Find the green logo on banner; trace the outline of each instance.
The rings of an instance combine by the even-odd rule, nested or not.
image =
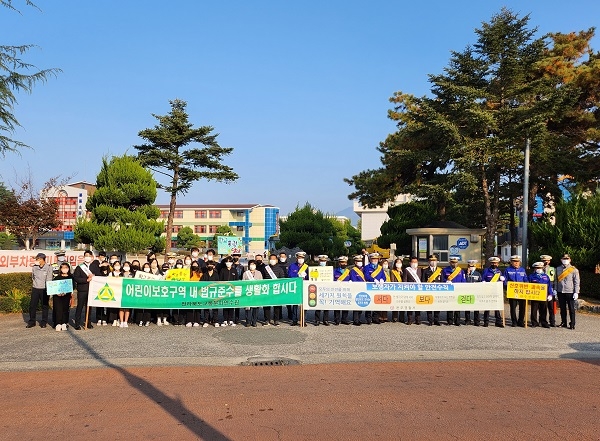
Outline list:
[[[115,294],[112,288],[107,284],[105,284],[105,285],[99,292],[95,300],[98,300],[104,302],[115,302]]]

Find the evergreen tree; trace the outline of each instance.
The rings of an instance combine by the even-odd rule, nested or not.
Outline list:
[[[200,247],[203,242],[201,238],[193,232],[192,228],[187,226],[181,228],[177,233],[177,247],[181,249],[185,249],[189,250],[193,247]]]
[[[161,212],[154,204],[157,195],[156,184],[151,173],[143,168],[135,157],[124,155],[119,157],[112,157],[110,161],[103,157],[102,168],[97,177],[97,189],[88,200],[86,207],[92,214],[91,220],[80,220],[75,227],[75,238],[79,243],[92,244],[97,248],[109,251],[134,252],[145,251],[152,248],[160,248],[160,236],[164,229],[164,223],[156,221]]]
[[[164,189],[170,196],[169,212],[167,222],[167,231],[172,231],[174,213],[178,195],[187,193],[195,182],[202,179],[229,182],[237,180],[238,176],[230,167],[222,163],[223,157],[229,155],[234,149],[221,147],[217,141],[218,134],[212,134],[214,129],[210,126],[203,126],[196,128],[189,122],[186,110],[187,102],[177,99],[170,102],[171,110],[168,115],[161,116],[153,114],[159,123],[153,128],[140,131],[139,136],[148,142],[134,147],[138,150],[138,157],[143,165],[167,177],[168,181],[165,185],[159,184],[159,188]],[[171,249],[171,235],[167,233],[166,242],[166,253]],[[202,148],[188,148],[191,143],[202,144]]]

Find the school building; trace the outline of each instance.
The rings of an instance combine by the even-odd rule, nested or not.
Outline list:
[[[251,204],[214,204],[210,205],[198,204],[177,205],[174,214],[172,234],[172,240],[176,242],[177,238],[177,232],[184,227],[190,227],[196,235],[206,242],[208,247],[213,246],[212,241],[217,230],[221,226],[225,225],[230,227],[235,235],[241,238],[245,252],[256,253],[274,248],[279,235],[279,208],[271,205]],[[159,219],[166,220],[168,216],[169,205],[157,205],[161,213]]]

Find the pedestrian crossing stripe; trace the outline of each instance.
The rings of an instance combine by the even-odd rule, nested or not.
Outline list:
[[[116,302],[114,290],[106,283],[104,287],[99,291],[97,297],[94,299],[104,302]]]

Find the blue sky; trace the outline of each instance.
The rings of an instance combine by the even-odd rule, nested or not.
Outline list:
[[[488,0],[403,2],[399,1],[218,1],[185,0],[130,2],[109,0],[98,2],[36,0],[41,11],[24,6],[24,0],[13,0],[23,13],[19,14],[0,8],[0,44],[38,44],[25,58],[40,68],[58,67],[64,73],[35,88],[32,94],[19,94],[15,114],[23,127],[12,136],[33,147],[18,155],[10,153],[0,160],[0,179],[9,185],[29,167],[38,185],[56,174],[94,182],[103,156],[135,152],[132,146],[142,142],[136,133],[157,123],[151,114],[168,114],[170,99],[185,99],[192,124],[214,126],[220,145],[235,148],[226,161],[241,177],[233,184],[198,182],[186,196],[178,198],[180,203],[258,203],[279,206],[283,215],[308,202],[327,213],[336,213],[352,205],[346,196],[353,190],[342,179],[380,165],[377,144],[396,128],[387,117],[390,96],[398,90],[424,96],[430,90],[426,75],[440,73],[447,64],[451,50],[459,51],[476,40],[473,30],[505,6],[523,15],[531,13],[531,25],[539,27],[539,33],[579,31],[596,25],[600,12],[599,0],[565,2],[553,0],[505,1]],[[160,192],[156,203],[168,203],[167,194]],[[594,38],[594,50],[600,50],[599,37]]]

